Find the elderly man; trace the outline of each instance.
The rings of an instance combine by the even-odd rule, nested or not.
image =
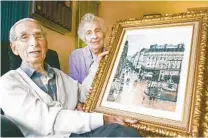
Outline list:
[[[6,115],[13,120],[22,131],[25,136],[37,136],[44,137],[42,136],[73,137],[94,137],[110,136],[114,137],[117,136],[121,137],[126,136],[130,137],[133,136],[139,136],[136,130],[131,128],[121,126],[126,124],[125,119],[117,117],[108,116],[98,113],[85,113],[81,111],[76,111],[75,108],[78,102],[83,102],[87,94],[87,90],[90,84],[86,82],[92,82],[98,62],[93,64],[91,72],[81,85],[77,82],[61,71],[52,67],[46,63],[44,61],[47,49],[47,40],[40,24],[36,20],[28,18],[24,19],[20,20],[13,25],[10,31],[10,36],[11,48],[14,54],[19,55],[23,61],[19,69],[10,71],[0,78],[0,93],[1,101],[0,105],[5,114]],[[102,57],[107,53],[102,53]]]

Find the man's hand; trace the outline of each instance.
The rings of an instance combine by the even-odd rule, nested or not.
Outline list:
[[[79,111],[83,111],[83,105],[85,104],[81,103],[78,103],[76,107],[77,110]]]
[[[104,120],[104,124],[109,124],[116,123],[122,125],[127,126],[127,123],[129,123],[133,124],[138,122],[138,121],[133,119],[121,117],[119,116],[109,116],[105,115],[103,116]]]

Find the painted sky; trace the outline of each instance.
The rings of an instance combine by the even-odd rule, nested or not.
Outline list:
[[[142,29],[128,30],[125,38],[124,36],[124,41],[126,37],[129,43],[128,56],[130,56],[141,50],[143,48],[149,48],[151,44],[152,45],[155,44],[162,45],[167,44],[171,44],[175,45],[180,43],[184,43],[186,48],[187,45],[185,44],[190,44],[190,41],[192,37],[193,25],[190,25],[186,26],[169,27],[159,28]]]

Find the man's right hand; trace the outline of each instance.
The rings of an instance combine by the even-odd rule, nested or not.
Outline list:
[[[83,105],[85,104],[81,103],[78,103],[75,109],[79,111],[83,111]]]
[[[136,123],[137,123],[137,120],[132,119],[128,118],[126,118],[119,116],[111,116],[105,115],[103,116],[104,120],[104,124],[109,124],[116,123],[122,125],[127,126],[127,123],[133,123],[131,124]]]

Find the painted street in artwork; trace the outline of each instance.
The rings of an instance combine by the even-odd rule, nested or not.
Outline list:
[[[166,111],[176,112],[175,111],[177,100],[177,96],[179,85],[182,62],[184,54],[184,44],[180,43],[175,45],[171,44],[157,45],[150,45],[149,48],[144,48],[139,51],[136,51],[133,55],[128,55],[128,40],[126,40],[124,48],[118,65],[117,70],[112,83],[111,88],[108,95],[107,101],[112,102],[129,105],[146,107],[147,108],[151,108]]]

